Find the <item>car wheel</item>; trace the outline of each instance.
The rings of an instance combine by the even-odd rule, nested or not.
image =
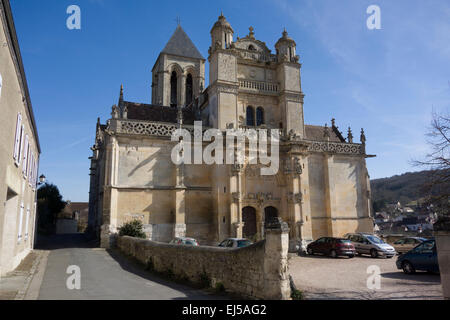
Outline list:
[[[370,252],[370,254],[372,258],[376,258],[378,257],[378,253],[377,250],[373,249],[371,249]]]
[[[334,249],[330,251],[330,256],[333,258],[337,258],[337,253]]]
[[[351,258],[349,259],[354,258],[355,255],[348,255],[348,258]]]
[[[314,253],[312,249],[313,248],[308,248],[307,251],[309,255],[314,255]]]
[[[415,273],[415,270],[412,264],[408,261],[404,261],[402,264],[402,268],[405,274],[411,274]]]

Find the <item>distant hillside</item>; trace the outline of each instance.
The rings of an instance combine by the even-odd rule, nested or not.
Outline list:
[[[388,178],[377,179],[371,180],[372,199],[375,212],[380,210],[390,203],[396,203],[398,200],[403,205],[419,200],[427,196],[423,188],[426,183],[431,172],[429,171],[423,171],[419,172],[410,172],[400,175],[396,175],[392,177]]]

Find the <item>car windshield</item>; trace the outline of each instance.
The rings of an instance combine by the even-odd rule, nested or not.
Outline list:
[[[347,239],[339,239],[338,242],[343,243],[351,243],[351,241]]]
[[[199,244],[195,241],[191,240],[186,240],[185,243],[187,245],[191,245],[196,246]]]
[[[237,247],[244,247],[248,246],[252,244],[252,242],[248,240],[241,240],[237,241]]]
[[[368,240],[375,244],[384,244],[384,242],[379,238],[375,236],[371,235],[367,236],[366,236]]]

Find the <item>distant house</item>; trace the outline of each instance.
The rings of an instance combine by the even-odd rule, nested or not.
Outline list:
[[[389,215],[385,212],[377,212],[375,215],[375,223],[377,224],[381,224],[381,223],[389,221]]]
[[[72,202],[68,201],[66,206],[57,216],[56,233],[60,234],[84,232],[87,227],[88,221],[88,214],[89,204],[84,202]]]

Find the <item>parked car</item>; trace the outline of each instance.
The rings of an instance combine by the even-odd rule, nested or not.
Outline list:
[[[421,243],[429,239],[427,239],[419,237],[406,237],[396,240],[393,244],[393,246],[397,253],[400,254],[405,253],[411,250]]]
[[[400,255],[397,259],[396,264],[397,268],[403,270],[405,274],[412,274],[416,272],[416,270],[421,270],[431,272],[439,272],[439,268],[436,247],[435,240],[428,240],[423,242],[417,246],[413,249],[404,254]]]
[[[328,255],[335,258],[339,256],[347,256],[352,259],[356,255],[356,251],[354,246],[350,240],[341,238],[326,237],[322,237],[312,242],[307,245],[307,252],[309,255],[313,255],[317,253]]]
[[[175,237],[170,243],[170,244],[185,245],[193,246],[197,246],[199,245],[196,239],[185,237]]]
[[[382,240],[378,237],[372,234],[364,233],[350,233],[345,235],[345,238],[350,240],[354,244],[356,251],[359,255],[364,254],[369,254],[373,258],[381,257],[392,258],[396,253],[395,249],[391,245],[387,244]]]
[[[253,242],[245,238],[228,238],[224,240],[219,244],[219,247],[234,248],[239,248],[246,247],[252,244],[253,244]]]

